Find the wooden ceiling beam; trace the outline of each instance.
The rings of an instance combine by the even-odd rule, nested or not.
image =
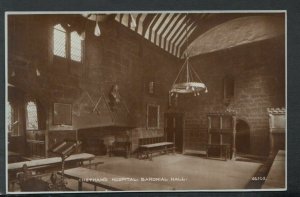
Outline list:
[[[168,22],[169,23],[165,25],[163,30],[160,34],[159,39],[159,46],[162,47],[162,43],[163,35],[168,28],[168,26],[169,26],[171,22],[169,21],[172,21],[176,15],[177,14],[173,14]]]
[[[142,14],[138,14],[136,20],[136,25],[135,32],[139,31],[138,30],[140,18],[141,18]]]
[[[169,41],[169,45],[167,46],[170,46],[170,39],[168,39],[168,38],[172,32],[176,31],[175,27],[176,28],[177,27],[177,29],[180,27],[178,27],[176,26],[180,20],[185,16],[184,14],[180,14],[178,18],[176,20],[174,24],[173,28],[171,28],[171,29],[166,35],[164,39],[165,39],[164,45],[163,49],[164,47],[167,51],[169,49],[166,49],[166,45],[167,41]]]
[[[124,14],[120,14],[120,22],[122,25],[122,21]]]
[[[174,27],[176,21],[180,16],[180,14],[176,14],[176,16],[170,20],[170,24],[169,22],[168,27],[167,29],[162,36],[163,41],[161,45],[161,46],[164,50],[166,47],[166,43],[168,40],[166,39],[168,34],[174,30],[172,29],[176,27]]]
[[[190,45],[193,41],[206,32],[215,27],[221,24],[234,19],[242,17],[252,16],[267,15],[266,13],[198,13],[193,13],[189,14],[181,13],[140,13],[135,15],[136,25],[135,29],[130,27],[131,18],[127,15],[121,14],[114,15],[115,20],[126,26],[141,35],[148,40],[161,48],[177,57],[181,55],[186,47]],[[189,31],[188,44],[185,43],[185,36],[186,24],[188,25]]]
[[[172,54],[174,52],[172,52],[175,47],[176,47],[175,44],[177,41],[177,40],[180,36],[180,34],[181,36],[183,32],[184,34],[185,28],[185,24],[190,24],[190,22],[191,22],[189,18],[186,17],[182,23],[183,25],[178,29],[177,33],[174,33],[172,37],[170,39],[170,50]]]
[[[181,43],[185,40],[186,34],[187,32],[188,34],[187,28],[189,28],[189,30],[192,26],[194,22],[195,21],[189,20],[188,20],[186,24],[182,30],[182,32],[179,36],[175,42],[174,46],[175,48],[175,56],[177,56]]]
[[[186,34],[180,41],[177,48],[178,48],[177,51],[178,56],[181,57],[182,53],[182,48],[186,48],[187,47],[186,38]],[[193,25],[190,25],[187,31],[187,39],[189,39],[190,34],[194,31],[197,26],[196,24],[191,24]]]
[[[139,25],[137,31],[138,34],[142,35],[144,26],[143,23],[144,25],[144,21],[147,15],[148,14],[142,14],[139,20]]]
[[[157,34],[158,32],[161,28],[165,21],[169,15],[169,13],[168,13],[164,15],[164,17],[158,26],[154,33],[154,42],[156,45],[157,41],[157,37],[158,35]]]
[[[152,23],[150,24],[149,29],[149,34],[148,38],[151,42],[151,38],[152,30],[154,26],[158,20],[160,18],[161,14],[156,14],[158,15],[154,18]]]
[[[142,36],[145,36],[145,34],[152,20],[156,15],[157,14],[147,14],[145,19],[143,23],[143,29]]]

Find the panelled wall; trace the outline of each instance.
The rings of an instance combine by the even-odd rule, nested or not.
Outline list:
[[[208,138],[208,129],[203,127],[203,124],[201,124],[201,120],[196,116],[192,116],[194,115],[191,113],[186,113],[185,119],[184,130],[184,145],[185,152],[194,151],[205,151],[206,149],[205,144],[207,144]]]

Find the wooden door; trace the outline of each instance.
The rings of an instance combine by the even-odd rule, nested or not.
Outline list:
[[[175,143],[176,151],[182,153],[183,151],[183,114],[181,113],[166,113],[165,116],[165,124],[166,122],[165,128],[165,132],[167,140]]]

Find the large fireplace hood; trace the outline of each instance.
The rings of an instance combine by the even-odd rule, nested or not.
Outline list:
[[[84,129],[102,127],[113,128],[122,130],[135,127],[135,123],[132,118],[131,114],[124,101],[113,102],[105,96],[99,98],[94,100],[92,98],[88,93],[84,93],[73,105],[72,116],[72,123],[74,129]]]
[[[125,128],[133,128],[135,127],[133,122],[128,115],[129,114],[124,113],[120,114],[121,113],[112,112],[104,113],[104,112],[100,114],[93,114],[95,113],[89,114],[80,114],[79,116],[75,115],[73,115],[73,128],[78,129],[83,129],[100,127],[104,127]]]

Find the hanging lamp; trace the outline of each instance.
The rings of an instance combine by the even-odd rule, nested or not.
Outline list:
[[[185,56],[185,60],[177,76],[174,81],[170,91],[169,90],[169,95],[172,96],[178,97],[178,94],[194,94],[194,96],[199,96],[200,92],[204,91],[206,94],[208,91],[206,85],[202,82],[199,76],[193,68],[189,61],[189,56],[187,51],[186,49]],[[186,43],[186,47],[188,47],[188,37],[187,26],[187,22],[185,22],[186,30],[186,34],[185,39]]]
[[[96,25],[94,31],[94,35],[98,37],[101,35],[100,26],[99,28],[98,22],[98,18],[96,14]]]
[[[99,23],[106,21],[108,18],[109,14],[106,14],[96,13],[94,14],[83,14],[81,15],[89,20],[94,21],[95,21],[94,35],[98,37],[101,36],[101,32],[102,34]],[[85,34],[82,34],[81,37],[81,39],[85,40]]]

